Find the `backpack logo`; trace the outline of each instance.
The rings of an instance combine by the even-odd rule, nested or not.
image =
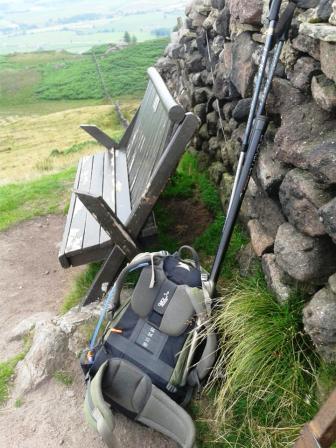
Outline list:
[[[164,308],[167,303],[169,299],[169,295],[170,293],[168,290],[163,296],[161,300],[159,301],[158,306],[158,307],[163,308]]]

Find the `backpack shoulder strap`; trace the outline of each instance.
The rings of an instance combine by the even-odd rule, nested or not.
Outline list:
[[[196,433],[194,423],[187,412],[163,392],[153,385],[149,377],[134,365],[122,359],[115,358],[104,363],[95,376],[88,384],[85,402],[85,412],[88,422],[98,431],[109,448],[117,448],[119,445],[114,434],[115,423],[110,403],[115,403],[118,409],[122,409],[133,416],[135,420],[170,437],[182,448],[194,448]]]

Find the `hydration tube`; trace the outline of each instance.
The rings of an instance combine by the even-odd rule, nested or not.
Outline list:
[[[99,332],[109,308],[111,308],[114,299],[116,287],[115,289],[115,283],[108,293],[105,300],[104,305],[100,314],[100,317],[97,324],[91,340],[90,342],[89,349],[92,356],[92,352],[96,344]],[[148,266],[151,264],[147,263],[142,263],[135,267],[131,269],[130,269],[129,273]],[[92,361],[93,363],[93,358]]]

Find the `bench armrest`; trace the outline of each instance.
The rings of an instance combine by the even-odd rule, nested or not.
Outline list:
[[[126,228],[103,198],[102,196],[97,196],[78,190],[74,190],[75,194],[110,237],[113,243],[119,246],[119,247],[128,259],[132,259],[141,251],[132,237]]]
[[[109,150],[113,148],[118,149],[119,148],[119,144],[113,139],[96,126],[94,125],[83,124],[80,127],[91,136],[99,143],[101,144]]]

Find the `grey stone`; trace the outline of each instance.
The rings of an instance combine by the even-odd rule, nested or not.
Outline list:
[[[335,244],[336,244],[336,198],[327,203],[327,204],[320,208],[319,213],[325,227],[326,231],[332,239]]]
[[[245,98],[249,97],[252,91],[254,75],[255,75],[257,68],[253,61],[251,59],[251,55],[256,50],[257,44],[252,39],[250,33],[244,32],[238,36],[232,45],[232,65],[231,80],[234,85],[242,97]]]
[[[304,92],[310,91],[311,81],[314,75],[319,74],[321,70],[319,62],[310,57],[307,56],[299,58],[294,67],[293,72],[289,74],[289,78],[293,86]]]
[[[310,37],[303,34],[299,34],[292,42],[293,47],[297,50],[304,53],[307,53],[312,57],[317,60],[320,60],[320,41],[316,39]]]
[[[336,43],[321,42],[321,66],[322,70],[327,77],[335,82],[336,82]]]
[[[236,88],[232,82],[222,73],[218,72],[215,77],[215,81],[214,86],[213,93],[216,97],[217,98],[221,100],[231,101],[236,99],[240,96]]]
[[[331,290],[335,295],[336,293],[336,272],[335,274],[330,277],[329,277],[328,281],[328,285]]]
[[[325,142],[321,144],[316,146],[310,153],[307,159],[307,165],[309,169],[318,180],[323,183],[328,184],[336,184],[336,132],[333,140]]]
[[[303,311],[304,319],[304,325],[305,331],[309,334],[321,356],[328,362],[336,362],[336,296],[330,288],[326,287],[317,292],[312,299],[306,306]]]
[[[276,256],[276,262],[288,275],[301,282],[310,282],[317,285],[323,285],[329,276],[336,271],[336,248],[328,237],[314,238],[301,234],[295,227],[288,223],[284,223],[280,227],[277,234],[274,247],[274,252]]]
[[[274,294],[279,302],[280,303],[286,303],[290,297],[291,291],[291,287],[286,284],[286,275],[285,273],[276,262],[276,256],[273,254],[265,254],[262,258],[262,268],[269,288]]]
[[[319,217],[318,209],[332,199],[331,193],[324,189],[317,183],[309,172],[298,169],[292,169],[286,176],[280,188],[280,199],[283,211],[290,223],[303,233],[312,237],[325,235],[326,231],[324,226]]]
[[[220,162],[214,162],[209,168],[209,173],[210,177],[215,184],[218,185],[219,185],[222,178],[222,176],[225,171],[223,164]]]
[[[213,111],[213,112],[207,114],[206,120],[207,124],[208,130],[209,135],[214,136],[216,136],[217,135],[219,120],[217,112]]]
[[[289,41],[286,41],[283,47],[283,49],[280,57],[280,61],[284,64],[286,72],[288,72],[292,71],[296,62],[299,57],[300,56],[298,51],[291,45]]]
[[[200,104],[207,103],[209,97],[210,97],[212,93],[209,88],[204,87],[202,88],[198,88],[194,89],[193,94],[193,101],[194,105]]]
[[[230,35],[230,14],[229,10],[226,6],[218,15],[214,23],[214,30],[217,34],[222,36],[226,38]]]
[[[47,312],[41,312],[33,315],[24,320],[17,325],[11,332],[8,337],[9,342],[23,339],[26,336],[34,329],[36,325],[40,324],[41,322],[50,321],[52,317],[51,313]]]
[[[188,29],[184,28],[180,30],[178,34],[179,34],[179,43],[183,44],[187,44],[191,41],[195,40],[197,37],[197,36],[196,32],[192,31],[191,31]]]
[[[212,7],[218,9],[223,9],[225,5],[225,0],[212,0]]]
[[[195,87],[202,87],[204,83],[203,82],[203,81],[201,73],[196,73],[192,75],[192,82]]]
[[[277,193],[282,182],[289,168],[283,163],[275,158],[274,157],[274,151],[273,144],[269,144],[263,145],[263,146],[258,158],[257,163],[257,176],[260,183],[263,189],[269,194],[273,195]]]
[[[202,104],[197,104],[194,108],[194,113],[200,118],[201,122],[203,122],[204,123],[206,119],[206,104],[204,103],[200,103]]]
[[[260,266],[259,258],[256,255],[250,242],[246,246],[239,250],[237,257],[239,268],[240,275],[243,277],[247,277],[255,274],[259,270]]]
[[[316,14],[319,20],[319,21],[323,21],[327,22],[329,19],[333,11],[332,6],[333,0],[320,0],[318,5],[316,9]]]
[[[272,114],[278,114],[282,115],[288,112],[291,108],[301,105],[307,100],[301,91],[296,88],[287,80],[276,77],[273,80],[272,85],[272,89],[267,101],[267,111]]]
[[[251,98],[246,98],[239,101],[238,102],[232,113],[232,117],[238,122],[242,122],[247,120],[250,111],[252,100]]]
[[[283,111],[282,123],[275,137],[275,143],[276,157],[284,163],[293,165],[307,170],[310,154],[324,141],[336,141],[336,120],[334,116],[318,107],[314,101],[302,104],[289,109],[287,112]]]
[[[329,23],[333,25],[336,25],[336,0],[334,0],[332,4],[332,8],[333,12],[330,17],[329,19]]]
[[[201,55],[197,54],[186,58],[186,66],[188,70],[189,73],[196,73],[202,71],[204,66],[203,63],[203,59]]]
[[[209,136],[207,124],[205,123],[200,127],[199,132],[199,136],[204,140],[209,140]]]
[[[296,3],[299,8],[307,9],[314,8],[318,6],[320,0],[298,0]]]
[[[238,155],[240,151],[240,145],[238,141],[232,139],[225,142],[222,147],[222,155],[223,161],[227,161],[231,168],[234,166],[237,160]]]
[[[258,219],[253,219],[248,222],[248,228],[250,236],[252,248],[257,256],[260,257],[264,254],[272,249],[274,244],[274,238],[271,236],[260,222]]]
[[[231,15],[241,23],[246,24],[255,25],[259,26],[261,23],[263,8],[263,0],[228,0],[228,4],[230,11]]]
[[[335,26],[322,23],[309,23],[305,22],[301,24],[299,30],[300,33],[322,41],[329,42],[336,42],[336,30]]]
[[[236,101],[231,101],[227,103],[223,106],[223,113],[226,121],[228,121],[232,118],[232,114],[234,109],[238,103],[237,99]]]
[[[32,346],[29,351],[24,360],[20,362],[17,367],[17,375],[15,383],[15,395],[22,396],[27,392],[35,388],[55,372],[64,361],[64,355],[67,350],[67,337],[56,325],[49,321],[42,323],[36,325]]]
[[[336,110],[336,84],[332,81],[322,74],[318,76],[313,77],[311,86],[312,92],[313,97],[317,104],[323,109],[329,112]]]
[[[184,46],[180,44],[176,43],[170,43],[166,49],[166,53],[170,58],[175,59],[183,58],[185,54]]]
[[[219,11],[215,9],[213,9],[203,23],[203,28],[207,30],[211,30],[213,28],[216,21],[219,15]]]
[[[223,51],[224,45],[225,40],[223,36],[216,36],[212,43],[211,48],[215,55],[217,55]]]
[[[222,175],[222,179],[220,185],[220,194],[221,202],[223,206],[223,210],[224,209],[228,206],[229,200],[233,186],[234,178],[233,176],[226,172]]]
[[[192,10],[189,15],[188,17],[189,19],[189,28],[192,29],[197,29],[197,28],[202,26],[206,18],[207,17],[203,14],[201,14],[195,10]]]

